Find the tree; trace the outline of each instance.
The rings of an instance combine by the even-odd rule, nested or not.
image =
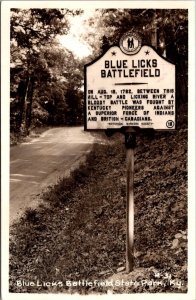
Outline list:
[[[57,9],[30,9],[26,10],[16,9],[11,9],[11,26],[10,30],[11,40],[11,95],[12,103],[11,108],[14,108],[18,103],[18,109],[13,120],[15,121],[17,130],[27,132],[31,122],[32,104],[35,87],[37,85],[44,81],[51,80],[55,72],[51,73],[52,66],[50,67],[47,61],[47,57],[43,57],[43,50],[46,44],[54,47],[54,39],[57,34],[65,34],[68,32],[69,26],[66,16],[69,14],[76,15],[82,12],[78,10],[74,11]],[[56,67],[56,73],[58,68]]]
[[[71,11],[67,9],[12,9],[11,12],[10,28],[11,40],[15,40],[18,46],[24,49],[25,48],[30,51],[35,51],[39,49],[41,45],[45,45],[45,43],[53,40],[57,34],[67,34],[69,29],[69,24],[67,18],[68,15],[78,15],[83,11],[79,10]]]
[[[36,86],[40,81],[45,81],[50,80],[50,74],[46,64],[41,55],[42,54],[38,52],[30,54],[28,53],[21,58],[19,55],[14,62],[11,62],[11,96],[13,100],[12,103],[19,106],[18,108],[15,121],[14,126],[16,130],[27,131],[30,125],[31,121],[31,115],[33,96],[34,90]],[[14,108],[13,105],[10,108]],[[11,113],[14,111],[11,109]]]
[[[37,85],[37,99],[39,99],[39,103],[44,109],[48,111],[49,115],[49,122],[54,125],[58,125],[68,123],[72,117],[73,122],[78,116],[81,120],[81,99],[83,96],[81,93],[81,89],[83,82],[83,66],[78,59],[76,59],[70,51],[57,47],[50,48],[46,46],[43,50],[42,55],[46,62],[49,69],[50,75],[50,81],[45,82],[41,81],[41,85]]]

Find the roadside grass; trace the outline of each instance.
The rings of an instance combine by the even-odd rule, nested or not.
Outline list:
[[[10,228],[10,292],[51,293],[78,293],[82,294],[101,293],[126,293],[187,292],[187,286],[187,133],[186,129],[182,129],[178,132],[157,133],[153,136],[138,136],[135,154],[135,170],[134,187],[135,209],[135,232],[134,271],[129,274],[123,274],[125,263],[126,217],[126,168],[124,139],[122,135],[116,134],[109,139],[98,134],[100,143],[95,144],[92,152],[87,156],[86,163],[71,173],[69,178],[65,178],[41,196],[45,202],[36,209],[29,209],[19,222]],[[79,285],[79,280],[89,281],[120,280],[137,282],[131,285],[116,285],[108,287],[93,285]],[[27,285],[20,285],[21,280],[25,281]],[[156,285],[157,280],[162,283]],[[33,282],[32,287],[27,284]],[[76,284],[72,285],[74,280]]]

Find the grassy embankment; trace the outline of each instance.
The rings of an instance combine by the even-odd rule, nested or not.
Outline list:
[[[84,294],[93,293],[106,293],[108,289],[113,293],[160,292],[186,292],[187,264],[187,129],[182,129],[175,132],[156,133],[153,139],[141,135],[137,139],[137,146],[135,150],[135,176],[134,180],[135,222],[135,229],[134,272],[124,275],[125,257],[126,224],[125,220],[126,210],[126,171],[124,137],[118,134],[109,139],[102,137],[103,143],[97,143],[87,158],[86,164],[73,172],[70,178],[62,180],[46,194],[42,195],[46,204],[35,210],[28,210],[25,217],[11,229],[10,256],[10,292],[40,292],[80,293]],[[68,281],[76,280],[101,281],[106,280],[122,280],[136,283],[129,286],[116,284],[112,287],[84,286],[70,287]],[[28,284],[31,280],[34,286],[17,286],[17,280],[24,280]],[[48,287],[44,285],[48,282]]]

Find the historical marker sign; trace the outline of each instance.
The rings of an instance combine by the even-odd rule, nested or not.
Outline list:
[[[114,46],[109,49],[104,55],[97,60],[85,66],[85,106],[86,120],[85,129],[89,130],[102,129],[129,127],[152,128],[158,130],[175,129],[175,66],[162,57],[158,55],[152,47],[146,45],[142,46],[139,37],[135,34],[126,33],[120,40],[120,47]]]
[[[175,129],[175,65],[171,64],[164,58],[158,55],[152,47],[146,45],[142,46],[142,42],[137,33],[131,32],[126,32],[120,40],[120,47],[116,46],[111,47],[104,55],[91,63],[85,66],[85,129],[89,130],[126,128],[125,132],[125,145],[127,149],[126,155],[127,159],[127,201],[126,220],[127,226],[126,249],[126,271],[129,272],[133,270],[134,260],[134,198],[133,194],[134,178],[134,149],[136,145],[135,127],[146,128],[152,128],[158,130],[168,130]]]

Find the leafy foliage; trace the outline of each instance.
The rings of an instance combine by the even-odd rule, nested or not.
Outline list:
[[[25,10],[13,9],[11,12],[11,114],[10,118],[11,122],[11,131],[19,132],[28,131],[29,127],[45,124],[57,125],[66,123],[69,116],[67,110],[69,103],[76,103],[76,108],[74,104],[70,107],[70,111],[74,112],[80,105],[81,97],[80,88],[82,84],[81,79],[81,67],[70,51],[60,48],[54,39],[57,34],[67,34],[69,27],[67,16],[71,14],[76,15],[82,12],[79,10],[74,11],[54,9],[35,9]],[[73,101],[65,96],[72,91],[74,96]],[[81,108],[79,114],[81,120]]]
[[[11,9],[11,20],[10,24],[11,28],[11,38],[17,42],[17,46],[23,48],[27,48],[27,50],[31,50],[35,51],[39,50],[41,44],[43,45],[50,40],[53,40],[57,34],[67,34],[69,28],[69,24],[67,20],[66,16],[72,14],[78,14],[82,12],[78,10],[72,11],[65,9]]]
[[[102,10],[97,10],[98,18],[93,20],[90,18],[89,23],[93,27],[97,29],[99,28],[99,35],[98,33],[96,43],[94,38],[91,42],[91,46],[97,51],[98,48],[103,51],[107,50],[108,47],[119,43],[121,36],[127,31],[133,30],[139,32],[142,37],[143,43],[152,44],[152,39],[156,31],[157,44],[155,46],[160,52],[161,43],[165,40],[165,44],[161,47],[165,47],[169,50],[173,48],[186,59],[188,55],[188,11],[185,9],[104,9]],[[171,54],[168,53],[167,57],[170,58]],[[172,57],[173,62],[175,62],[175,57]],[[98,43],[100,47],[96,47]]]

